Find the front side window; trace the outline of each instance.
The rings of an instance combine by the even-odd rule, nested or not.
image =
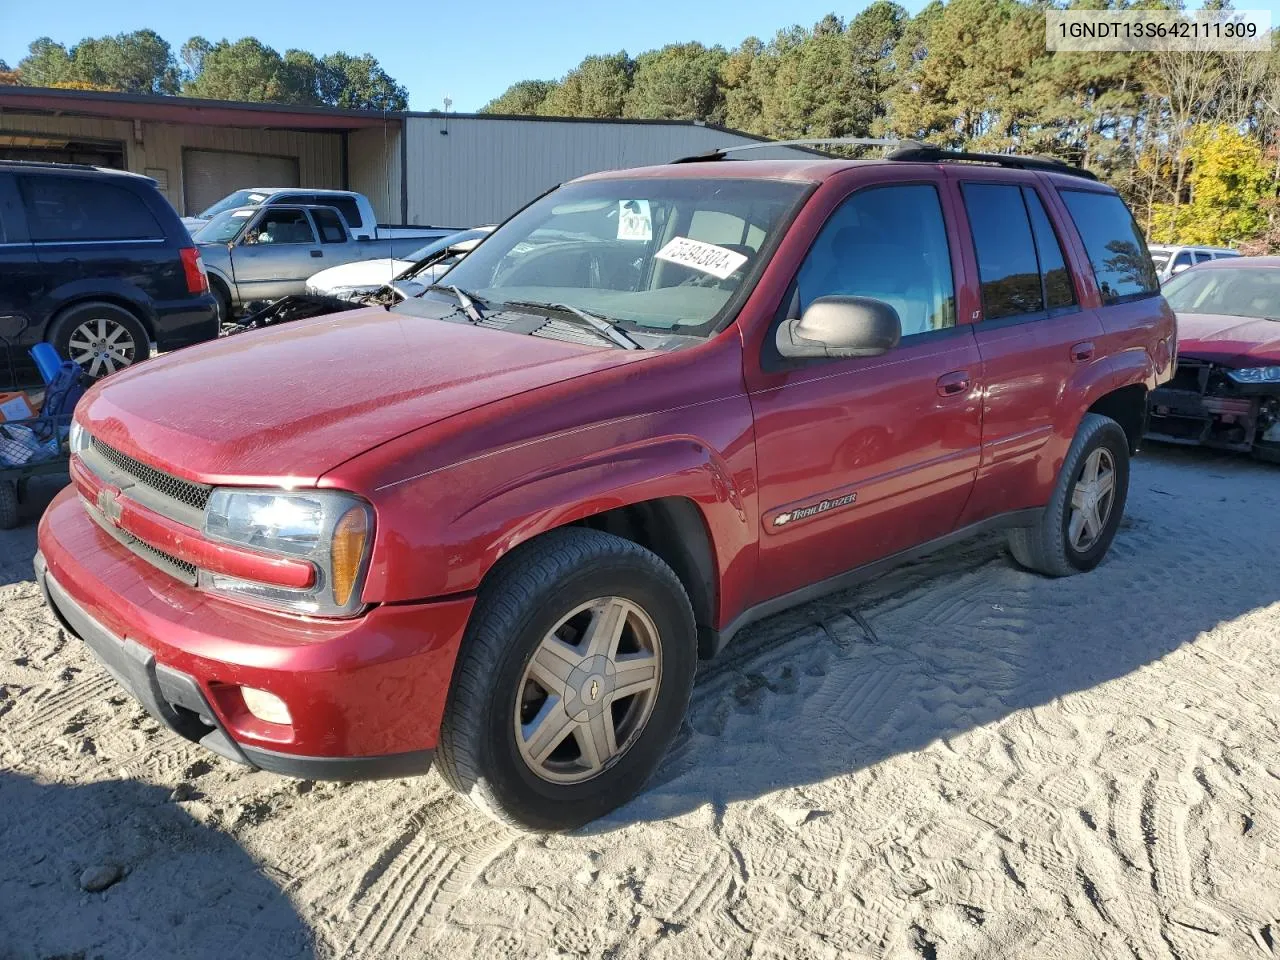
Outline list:
[[[141,197],[126,188],[102,181],[59,176],[17,177],[28,221],[30,237],[33,241],[62,242],[160,239],[164,236],[163,230]]]
[[[815,240],[796,278],[801,312],[819,297],[832,295],[868,297],[888,303],[897,311],[905,337],[955,326],[955,292],[945,225],[937,189],[927,184],[906,184],[871,188],[855,192],[830,217]]]
[[[1140,230],[1122,199],[1117,194],[1065,189],[1059,191],[1087,251],[1104,306],[1154,295],[1161,291],[1155,268]]]
[[[811,184],[757,179],[671,177],[588,181],[569,184],[533,203],[493,233],[449,273],[449,282],[491,306],[512,303],[565,305],[615,321],[624,327],[696,336],[709,336],[753,285],[767,258],[770,242],[782,234],[810,188]]]
[[[273,245],[294,244],[310,244],[315,242],[314,233],[304,211],[269,208],[250,229],[243,242],[247,244],[269,244]]]
[[[1195,251],[1195,261],[1197,264],[1209,261],[1213,259],[1213,255],[1208,251]]]
[[[1192,264],[1192,256],[1190,252],[1185,250],[1178,253],[1174,259],[1173,264],[1173,269],[1184,268],[1189,268]]]

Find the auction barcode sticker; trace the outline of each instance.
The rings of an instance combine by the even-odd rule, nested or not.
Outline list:
[[[1186,12],[1153,10],[1101,11],[1071,10],[1046,10],[1046,47],[1051,52],[1134,52],[1269,51],[1271,47],[1271,10],[1201,10]]]
[[[656,258],[689,267],[722,279],[728,278],[749,259],[743,254],[713,244],[682,237],[676,237],[655,254]]]

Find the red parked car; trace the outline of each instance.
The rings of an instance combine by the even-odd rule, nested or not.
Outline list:
[[[1178,320],[1177,369],[1174,379],[1151,393],[1148,437],[1167,442],[1202,445],[1253,454],[1256,458],[1280,463],[1280,257],[1222,259],[1199,265],[1167,282],[1163,291]]]
[[[530,829],[559,829],[587,822],[627,800],[650,776],[682,721],[699,656],[713,656],[743,625],[979,531],[1005,527],[1018,562],[1054,577],[1090,570],[1102,560],[1118,528],[1149,393],[1171,375],[1173,324],[1139,230],[1118,194],[1078,171],[1049,162],[911,148],[886,161],[736,161],[720,158],[589,176],[560,187],[517,213],[421,298],[241,335],[155,360],[97,385],[77,408],[71,487],[52,503],[40,524],[37,572],[54,610],[160,721],[226,757],[287,775],[342,779],[420,774],[434,761],[451,785],[493,816]]]

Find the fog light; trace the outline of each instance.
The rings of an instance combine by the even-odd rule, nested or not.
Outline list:
[[[242,686],[241,691],[246,708],[256,717],[267,722],[286,725],[291,725],[291,716],[285,702],[277,696],[266,691]]]

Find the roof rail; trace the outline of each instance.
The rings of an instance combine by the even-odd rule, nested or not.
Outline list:
[[[897,139],[850,137],[841,138],[810,138],[779,141],[768,141],[717,148],[706,153],[678,158],[669,162],[674,163],[706,162],[726,159],[728,154],[751,150],[781,147],[808,147],[824,145],[895,146],[903,142]]]
[[[10,159],[0,159],[0,164],[7,166],[16,166],[24,168],[41,168],[87,170],[95,170],[102,169],[88,164],[47,161],[41,161]]]
[[[888,154],[887,159],[893,161],[922,162],[967,162],[991,164],[1010,168],[1050,172],[1076,176],[1097,181],[1097,175],[1085,169],[1071,166],[1060,160],[1050,157],[952,151],[910,140],[903,140],[895,150]]]

